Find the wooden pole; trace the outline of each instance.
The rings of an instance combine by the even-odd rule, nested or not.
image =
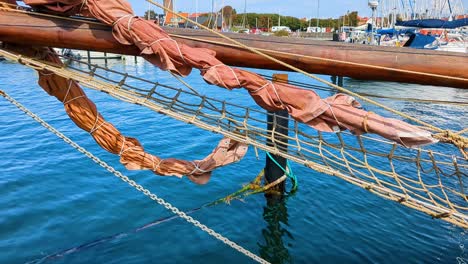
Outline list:
[[[271,133],[271,137],[267,141],[267,146],[275,146],[279,149],[283,151],[287,151],[287,147],[288,141],[287,137],[289,120],[288,119],[289,116],[287,110],[282,110],[274,112],[268,111],[267,122],[267,130]],[[266,156],[265,175],[267,183],[273,182],[283,176],[286,173],[282,170],[287,168],[287,159],[277,155],[272,154]],[[288,74],[273,74],[273,82],[288,82]],[[275,190],[283,194],[285,190],[285,181],[275,186]],[[271,160],[270,155],[272,158]],[[278,167],[277,162],[279,165]]]
[[[358,79],[363,79],[415,83],[464,88],[468,88],[468,71],[464,70],[468,62],[468,54],[444,52],[439,51],[351,44],[334,42],[249,35],[230,33],[225,33],[225,35],[238,40],[249,46],[264,50],[267,54],[309,72],[328,75],[346,76]],[[133,55],[140,55],[140,50],[135,46],[122,45],[113,38],[111,27],[80,20],[65,20],[57,18],[43,18],[26,14],[0,10],[0,41],[15,43],[25,45],[47,46]],[[251,52],[223,44],[224,40],[213,36],[209,33],[196,30],[165,28],[178,42],[197,48],[206,48],[214,50],[218,59],[229,65],[233,66],[280,70],[288,70],[287,68]],[[337,61],[326,61],[329,59]]]
[[[338,86],[343,87],[343,76],[338,76]]]
[[[90,52],[91,51],[87,50],[87,57],[88,65],[92,64],[91,63],[91,57]]]
[[[104,57],[105,63],[107,66],[108,61],[107,54],[108,53],[104,52]]]

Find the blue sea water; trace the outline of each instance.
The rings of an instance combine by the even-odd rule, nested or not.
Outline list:
[[[170,218],[172,214],[123,182],[66,144],[5,100],[0,97],[0,263],[251,263],[251,260],[179,218]],[[268,206],[263,195],[250,196],[244,200],[195,210],[191,216],[253,252],[274,263],[467,263],[468,259],[465,230],[373,195],[364,190],[336,178],[318,173],[297,164],[292,165],[300,183],[299,190],[283,203]],[[46,94],[36,83],[37,77],[35,72],[21,65],[3,61],[0,65],[0,89],[5,91],[73,140],[155,193],[187,212],[235,191],[255,177],[264,166],[264,153],[257,159],[252,148],[241,162],[216,170],[207,185],[195,185],[185,178],[159,177],[147,171],[128,171],[120,164],[117,156],[108,153],[99,147],[87,133],[76,127],[66,114],[61,103]],[[86,90],[105,118],[116,125],[125,135],[138,138],[147,151],[166,157],[176,157],[191,160],[200,158],[209,153],[221,137],[138,106],[118,101],[103,93]],[[468,92],[458,89],[378,82],[368,82],[345,79],[345,86],[353,91],[440,100],[468,101]],[[461,129],[468,126],[466,109],[456,106],[402,102],[380,99],[379,101],[444,128]],[[112,68],[166,84],[178,86],[178,82],[169,75],[142,61],[136,63],[131,59],[123,62],[113,62]],[[228,91],[207,85],[195,71],[186,79],[203,94],[220,98],[247,106],[255,106],[253,100],[242,90]],[[290,73],[290,80],[318,84],[310,79]],[[330,92],[319,91],[320,96],[330,96]],[[258,71],[270,75],[272,71]]]

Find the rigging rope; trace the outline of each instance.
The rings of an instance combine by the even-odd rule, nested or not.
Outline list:
[[[88,157],[100,166],[102,167],[143,194],[164,207],[176,215],[190,223],[239,252],[259,263],[263,263],[268,264],[269,262],[256,255],[208,227],[171,204],[134,181],[103,161],[93,154],[82,147],[49,124],[3,91],[0,89],[0,95],[51,132],[71,146]]]
[[[282,61],[272,57],[264,53],[258,49],[252,48],[245,45],[235,40],[223,35],[204,26],[194,21],[184,17],[151,0],[147,0],[148,2],[153,4],[167,11],[172,13],[177,16],[182,18],[187,19],[193,23],[219,36],[232,42],[241,47],[273,61],[290,69],[303,74],[318,81],[326,84],[340,91],[347,93],[363,100],[367,102],[378,106],[386,110],[403,117],[413,121],[433,130],[439,132],[444,132],[444,130],[440,128],[425,122],[389,107],[369,99],[367,97],[360,95],[342,87],[333,84],[313,75],[306,72],[300,69]],[[454,135],[454,137],[457,137],[457,141],[462,141],[466,139],[463,136],[459,135]],[[73,20],[72,18],[69,19]]]
[[[198,26],[206,30],[243,48],[288,68],[296,72],[302,73],[302,74],[327,85],[336,89],[340,91],[351,95],[367,102],[373,104],[382,108],[388,111],[401,116],[422,125],[432,129],[438,132],[442,132],[445,130],[430,124],[422,121],[416,118],[402,112],[386,106],[382,104],[360,95],[347,89],[334,84],[330,82],[324,80],[316,76],[298,68],[290,64],[286,63],[267,54],[255,48],[250,47],[242,43],[222,34],[179,14],[168,8],[152,0],[145,0],[148,2],[180,18],[185,19]]]
[[[323,61],[346,64],[377,69],[388,70],[401,73],[407,73],[420,75],[422,76],[444,78],[450,80],[467,80],[464,78],[455,77],[423,72],[393,68],[382,66],[347,61],[341,60],[318,57],[307,55],[301,55],[302,57],[312,59]],[[87,23],[98,25],[105,25],[105,24],[96,20],[87,18],[79,17],[67,17],[43,13],[31,12],[31,9],[10,4],[6,3],[0,3],[0,6],[4,6],[7,8],[0,7],[0,10],[7,11],[23,13],[31,15],[41,16],[65,20],[83,22],[85,19]],[[191,40],[201,41],[214,44],[236,47],[243,47],[236,44],[232,44],[221,42],[203,39],[190,37],[176,34],[167,34],[172,37]],[[293,53],[263,49],[258,48],[257,50],[264,52],[277,54],[288,55],[299,55]],[[182,17],[186,20],[192,23],[193,21],[185,17]],[[181,18],[182,16],[175,14]]]
[[[389,96],[359,92],[357,93],[363,96],[394,100],[420,103],[437,104],[443,104],[459,106],[468,106],[468,101],[454,101],[427,99],[411,98],[405,97]],[[286,82],[301,88],[326,91],[334,92],[334,89],[330,87],[324,86],[315,85],[302,82],[288,80],[290,81]],[[263,74],[258,74],[268,80],[273,80],[270,76]],[[276,82],[287,83],[281,80],[276,80]]]
[[[448,76],[431,73],[421,72],[416,71],[393,68],[375,65],[347,61],[334,59],[325,58],[307,55],[300,54],[281,51],[272,50],[260,48],[254,48],[257,50],[265,53],[292,56],[296,56],[300,55],[301,57],[316,60],[350,65],[375,69],[387,70],[392,71],[396,73],[408,73],[412,74],[421,75],[421,77],[434,77],[443,78],[449,80],[460,80],[464,81],[468,80],[464,78]],[[169,34],[171,37],[190,40],[201,42],[232,47],[244,48],[245,47],[236,44],[232,44],[224,42],[217,41],[200,38],[191,37],[177,34]]]
[[[69,69],[62,68],[29,58],[18,56],[0,49],[1,55],[35,69],[46,70],[65,78],[76,80],[89,88],[104,92],[123,101],[138,104],[181,121],[192,124],[200,128],[221,134],[238,142],[249,144],[255,147],[306,166],[316,171],[337,177],[365,189],[374,194],[400,203],[414,209],[463,227],[468,227],[468,199],[465,195],[468,165],[464,158],[431,150],[402,148],[395,143],[369,136],[355,136],[348,133],[331,134],[318,132],[292,119],[286,135],[281,135],[266,129],[265,111],[238,105],[221,100],[204,96],[200,97],[190,91],[150,81],[95,65],[91,65],[84,62],[77,62],[82,68],[71,65]],[[273,140],[276,136],[286,137],[288,151],[284,151],[285,146]],[[456,150],[449,144],[437,144],[449,153]],[[268,138],[273,142],[272,146],[267,144]],[[208,102],[216,106],[212,108]]]
[[[298,183],[296,175],[292,172],[292,169],[290,165],[289,160],[286,160],[286,168],[283,168],[270,153],[266,152],[267,156],[282,170],[287,177],[291,179],[293,183],[292,192],[296,191],[298,186]]]

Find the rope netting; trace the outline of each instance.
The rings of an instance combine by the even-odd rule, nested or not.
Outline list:
[[[243,106],[215,98],[201,95],[186,83],[181,88],[147,80],[142,78],[77,60],[66,68],[0,50],[1,55],[37,70],[46,70],[65,78],[77,81],[83,86],[103,92],[123,101],[140,105],[173,118],[222,135],[239,142],[246,143],[273,154],[278,155],[322,173],[335,176],[377,195],[425,213],[435,218],[439,218],[464,228],[468,227],[467,217],[468,203],[465,189],[468,164],[453,145],[440,143],[428,148],[409,149],[374,135],[356,136],[348,132],[332,133],[321,133],[289,117],[288,135],[281,134],[276,131],[280,126],[277,121],[283,117],[267,113],[263,109]],[[273,115],[273,131],[267,130],[267,115]],[[283,143],[280,138],[287,138],[289,143]]]

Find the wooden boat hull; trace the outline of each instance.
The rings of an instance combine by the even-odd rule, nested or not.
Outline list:
[[[417,50],[404,48],[382,47],[363,45],[357,45],[327,41],[318,41],[303,39],[258,36],[242,34],[225,33],[230,37],[252,47],[257,48],[272,56],[309,72],[313,73],[342,76],[348,76],[356,79],[390,81],[422,84],[464,88],[468,88],[468,72],[466,68],[468,64],[468,55],[464,54],[425,50]],[[4,10],[0,10],[0,41],[30,45],[51,46],[61,48],[67,48],[117,53],[131,55],[139,55],[139,50],[134,46],[126,46],[116,42],[112,36],[111,28],[105,25],[86,20],[76,19],[64,19]],[[179,42],[195,47],[208,48],[216,51],[218,59],[229,65],[256,68],[280,70],[288,69],[254,53],[232,45],[228,41],[204,31],[184,29],[166,28],[167,32]]]

